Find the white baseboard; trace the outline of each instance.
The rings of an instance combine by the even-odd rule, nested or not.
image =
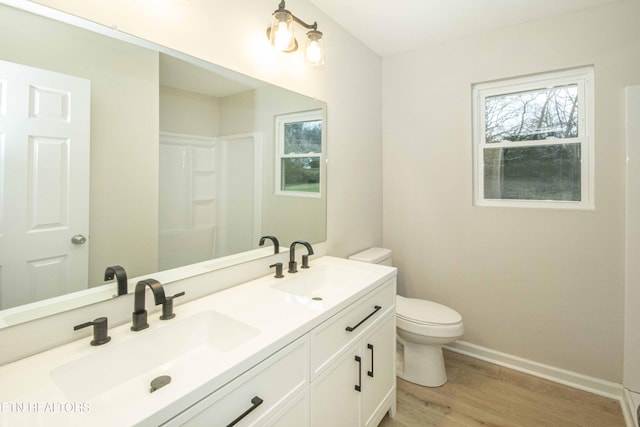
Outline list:
[[[640,395],[637,393],[633,393],[625,388],[622,401],[622,408],[626,423],[627,427],[639,427],[638,422],[637,407],[640,400]]]
[[[443,347],[449,350],[528,374],[562,384],[598,395],[620,401],[622,405],[623,397],[623,388],[621,384],[611,382],[588,376],[578,373],[543,364],[516,356],[504,353],[463,341],[457,341],[452,344]]]

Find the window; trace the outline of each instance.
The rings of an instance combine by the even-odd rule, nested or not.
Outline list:
[[[321,187],[322,129],[322,110],[311,111],[276,116],[276,140],[277,144],[276,169],[276,194],[306,197],[319,197],[321,193]]]
[[[508,206],[592,209],[594,184],[593,125],[593,71],[591,67],[475,85],[473,89],[474,149],[474,203],[481,206]]]

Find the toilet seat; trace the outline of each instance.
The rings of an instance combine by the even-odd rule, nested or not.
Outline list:
[[[406,321],[419,324],[430,325],[454,325],[460,323],[462,319],[461,315],[454,310],[447,306],[430,301],[419,299],[402,297],[398,295],[396,298],[396,311],[397,317],[401,318]]]
[[[449,307],[430,301],[403,297],[398,295],[396,298],[396,313],[397,327],[402,330],[418,335],[426,337],[441,338],[458,338],[462,336],[464,332],[464,328],[461,315]]]

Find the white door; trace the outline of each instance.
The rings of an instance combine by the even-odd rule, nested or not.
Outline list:
[[[84,79],[8,62],[0,60],[0,308],[6,308],[40,300],[88,287],[88,243],[72,242],[73,235],[88,237],[89,227],[89,176],[90,82]]]

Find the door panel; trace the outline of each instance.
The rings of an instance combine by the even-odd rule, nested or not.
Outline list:
[[[40,230],[44,231],[68,226],[69,184],[69,169],[68,165],[69,139],[53,138],[29,137],[28,191],[28,214],[30,231]]]
[[[29,271],[28,275],[29,279],[26,284],[29,292],[35,300],[41,300],[57,296],[67,291],[65,286],[67,256],[58,256],[54,257],[27,261]]]

